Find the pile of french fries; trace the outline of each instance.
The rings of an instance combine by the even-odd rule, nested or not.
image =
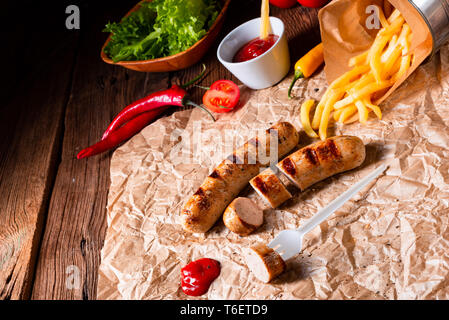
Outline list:
[[[405,75],[412,63],[413,55],[410,51],[411,36],[412,36],[410,28],[398,10],[394,10],[387,20],[383,11],[379,7],[379,18],[382,26],[369,50],[349,60],[349,65],[352,69],[332,82],[316,107],[311,124],[309,114],[314,104],[313,100],[306,100],[301,107],[301,122],[306,133],[311,137],[324,140],[327,136],[327,130],[331,116],[338,123],[350,123],[358,121],[365,124],[371,111],[380,119],[382,118],[381,108],[373,103],[393,86],[395,82]]]

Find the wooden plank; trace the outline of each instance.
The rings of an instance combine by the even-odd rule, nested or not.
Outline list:
[[[141,73],[105,64],[98,55],[107,34],[100,32],[109,20],[118,20],[136,1],[122,1],[111,6],[109,1],[102,0],[88,3],[84,10],[81,38],[80,52],[77,60],[70,99],[67,108],[64,125],[64,136],[61,159],[51,197],[46,226],[36,271],[36,276],[32,295],[32,299],[92,299],[96,297],[97,272],[100,261],[100,254],[106,231],[106,207],[108,190],[110,181],[109,174],[110,152],[87,159],[78,160],[74,157],[83,148],[94,143],[100,139],[103,132],[116,114],[126,105],[154,91],[168,88],[168,73],[154,74]]]
[[[21,16],[23,24],[11,23],[2,19],[2,23],[7,23],[13,36],[9,35],[8,46],[15,47],[17,51],[11,50],[17,57],[2,53],[2,61],[7,62],[4,69],[9,82],[5,84],[2,100],[9,103],[3,103],[0,109],[0,190],[1,195],[0,200],[0,299],[21,299],[30,297],[36,258],[42,233],[42,229],[49,200],[49,195],[56,171],[56,166],[61,143],[62,123],[66,103],[67,103],[77,41],[77,33],[70,33],[64,28],[59,28],[47,20],[35,25],[32,17],[44,14],[43,9],[29,1],[17,3],[9,3],[8,12],[12,12],[24,5],[27,9]],[[33,30],[37,34],[45,33],[46,37],[28,37],[27,42],[23,32]],[[26,61],[27,68],[21,58],[26,54],[32,61]],[[54,14],[53,9],[45,13]],[[54,10],[62,8],[57,5]]]

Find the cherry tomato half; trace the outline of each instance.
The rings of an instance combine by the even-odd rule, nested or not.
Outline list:
[[[229,112],[233,110],[238,104],[240,97],[240,91],[238,86],[233,82],[229,80],[218,80],[211,85],[209,90],[204,94],[203,99],[203,103],[210,111],[220,113]]]
[[[269,1],[271,4],[280,8],[289,8],[295,5],[297,1],[295,0],[269,0]]]
[[[297,0],[300,4],[306,7],[313,8],[317,8],[321,7],[330,1],[328,0]]]

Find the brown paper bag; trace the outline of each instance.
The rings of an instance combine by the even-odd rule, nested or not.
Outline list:
[[[427,25],[419,13],[409,1],[391,0],[389,2],[381,0],[335,0],[319,11],[319,17],[321,36],[324,47],[325,68],[326,78],[329,83],[345,72],[349,70],[348,63],[349,59],[360,54],[369,49],[379,29],[369,29],[367,26],[367,21],[372,13],[366,10],[369,5],[376,5],[383,8],[389,3],[399,10],[410,27],[412,31],[411,49],[415,57],[411,67],[405,75],[401,78],[382,96],[375,103],[379,104],[387,98],[430,54],[432,50],[432,38]]]

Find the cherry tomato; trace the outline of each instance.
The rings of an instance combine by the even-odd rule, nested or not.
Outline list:
[[[300,4],[306,7],[313,8],[317,8],[321,7],[330,1],[328,0],[297,0]]]
[[[296,4],[296,0],[269,0],[269,1],[271,4],[280,8],[289,8],[295,5]]]
[[[210,111],[220,113],[229,112],[233,110],[238,104],[240,97],[240,91],[238,86],[233,82],[229,80],[218,80],[211,85],[209,90],[204,94],[203,99],[203,103]]]

